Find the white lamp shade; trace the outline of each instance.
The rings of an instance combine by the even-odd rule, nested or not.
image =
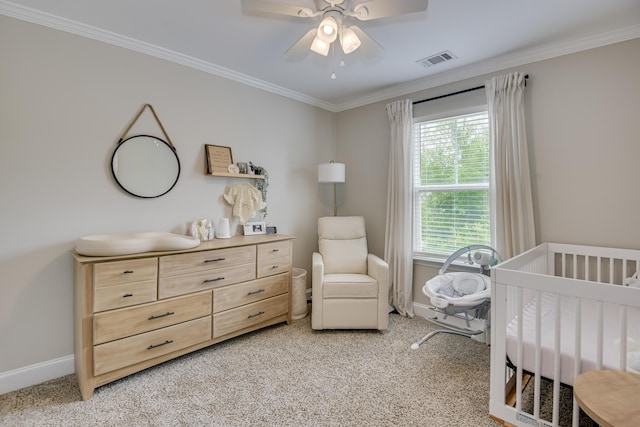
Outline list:
[[[330,44],[336,39],[338,30],[338,24],[335,18],[331,16],[326,16],[322,21],[317,31],[317,37],[326,43]]]
[[[345,164],[332,162],[330,163],[326,163],[318,165],[318,183],[345,183]]]
[[[344,28],[340,35],[340,40],[342,48],[345,54],[348,54],[356,50],[361,44],[360,40],[354,31],[350,28]]]
[[[314,52],[315,52],[324,56],[327,56],[329,51],[330,45],[330,43],[327,43],[323,41],[317,37],[315,37],[313,41],[310,49]]]

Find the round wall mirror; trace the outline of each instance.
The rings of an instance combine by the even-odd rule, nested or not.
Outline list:
[[[122,189],[133,196],[144,198],[153,198],[162,196],[171,190],[177,182],[180,172],[180,163],[175,149],[165,141],[156,137],[145,135],[137,135],[128,138],[119,143],[112,156],[111,167],[113,177]]]

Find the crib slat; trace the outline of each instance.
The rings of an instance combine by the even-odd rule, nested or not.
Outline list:
[[[620,309],[620,358],[619,371],[627,371],[627,306],[621,306]]]
[[[523,358],[523,289],[518,286],[517,291],[516,299],[518,318],[520,321],[518,322],[517,339],[517,362],[516,391],[516,407],[517,411],[521,411],[522,396]]]
[[[590,257],[587,255],[585,255],[584,260],[585,258],[584,275],[584,279],[586,280],[590,280],[590,267],[589,263]]]
[[[553,410],[552,421],[554,426],[557,426],[559,422],[559,413],[560,381],[561,365],[560,367],[561,341],[561,313],[560,294],[556,294],[555,309],[555,324],[554,357],[554,368],[553,391]]]
[[[609,282],[607,283],[613,284],[614,282],[614,261],[613,257],[610,257],[609,260]]]
[[[574,379],[581,373],[581,357],[582,321],[582,298],[576,298],[575,330],[575,342],[574,351],[575,355],[574,362]],[[572,423],[573,427],[579,427],[579,406],[574,396],[572,404],[573,404],[573,412]]]
[[[533,413],[536,418],[540,418],[540,387],[541,379],[540,370],[542,363],[542,335],[541,331],[542,319],[542,296],[540,291],[536,291],[536,336],[535,369],[534,378],[535,376],[535,386],[533,392]]]
[[[540,376],[541,368],[541,337],[541,321],[542,323],[541,314],[542,309],[541,292],[536,290],[536,325],[535,329],[536,333],[535,350],[535,373],[534,402],[534,416],[539,419],[540,415],[540,398],[541,375]]]
[[[598,300],[597,305],[597,323],[596,360],[596,369],[601,371],[603,364],[603,302]]]

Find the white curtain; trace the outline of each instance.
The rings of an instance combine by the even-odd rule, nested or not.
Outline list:
[[[535,235],[533,209],[524,110],[525,75],[519,72],[495,77],[485,83],[490,125],[493,169],[491,186],[492,190],[491,204],[494,211],[492,228],[495,232],[495,247],[505,260],[535,246]]]
[[[411,173],[412,149],[412,100],[393,101],[387,105],[388,118],[391,126],[391,139],[389,155],[385,241],[384,259],[389,265],[389,302],[402,316],[414,317],[412,296],[413,290],[412,231],[412,177]]]

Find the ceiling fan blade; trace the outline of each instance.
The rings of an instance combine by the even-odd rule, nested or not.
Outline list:
[[[425,11],[428,6],[428,0],[407,0],[403,1],[391,0],[369,0],[353,5],[353,14],[356,18],[364,21],[405,14]]]
[[[242,9],[243,13],[250,14],[269,14],[284,15],[298,17],[310,17],[317,16],[318,13],[307,7],[300,6],[286,3],[269,1],[255,0],[241,0]]]
[[[357,26],[353,25],[349,27],[356,33],[356,34],[361,41],[361,45],[356,52],[360,52],[366,59],[373,59],[377,57],[381,54],[384,49],[382,46],[365,32]]]
[[[313,28],[304,35],[293,45],[285,52],[285,56],[290,60],[296,61],[301,60],[306,57],[311,53],[310,47],[315,37],[317,32],[316,28]]]

